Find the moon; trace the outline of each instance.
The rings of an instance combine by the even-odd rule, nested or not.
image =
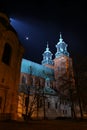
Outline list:
[[[30,37],[26,36],[26,40],[29,40],[29,38]]]

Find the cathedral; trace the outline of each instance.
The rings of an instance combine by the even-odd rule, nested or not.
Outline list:
[[[39,64],[29,60],[23,58],[24,50],[24,49],[14,28],[11,26],[10,21],[7,15],[3,13],[0,13],[0,120],[6,119],[21,120],[26,118],[24,117],[29,117],[33,119],[38,119],[36,118],[43,119],[56,119],[60,117],[71,117],[72,115],[72,110],[70,96],[70,90],[75,89],[75,84],[73,71],[73,67],[72,58],[71,58],[67,49],[67,45],[64,41],[62,37],[62,34],[60,32],[58,44],[57,42],[55,45],[56,49],[55,57],[54,59],[52,58],[53,54],[50,50],[49,46],[47,43],[46,49],[43,51],[41,64]]]

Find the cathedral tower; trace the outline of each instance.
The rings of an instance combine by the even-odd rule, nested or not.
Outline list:
[[[55,53],[55,58],[62,57],[60,56],[65,56],[69,57],[69,54],[67,50],[67,44],[63,41],[61,33],[60,32],[60,36],[59,41],[56,46],[57,50],[56,55]]]
[[[45,51],[44,50],[43,56],[42,65],[48,66],[49,68],[53,68],[53,65],[54,63],[52,59],[52,55],[53,55],[49,49],[48,43]]]
[[[66,90],[64,87],[68,85],[72,86],[71,85],[73,81],[73,71],[72,64],[72,60],[69,56],[69,54],[67,50],[67,45],[63,40],[61,33],[60,32],[60,36],[59,41],[56,46],[57,50],[56,55],[55,53],[54,66],[54,72],[56,83],[56,89],[60,91],[65,93],[65,89]]]

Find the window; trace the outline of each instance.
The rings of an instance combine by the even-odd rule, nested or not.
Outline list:
[[[48,108],[50,108],[50,102],[48,102]]]
[[[57,110],[57,103],[55,103],[55,107]]]
[[[10,65],[11,56],[12,50],[11,46],[7,43],[6,42],[4,49],[2,57],[2,62],[8,65]]]
[[[0,108],[1,110],[2,102],[2,97],[0,97]]]

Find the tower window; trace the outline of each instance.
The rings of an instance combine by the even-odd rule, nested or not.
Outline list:
[[[10,64],[11,56],[12,50],[11,46],[7,43],[6,42],[4,49],[2,57],[2,62],[8,65]]]

